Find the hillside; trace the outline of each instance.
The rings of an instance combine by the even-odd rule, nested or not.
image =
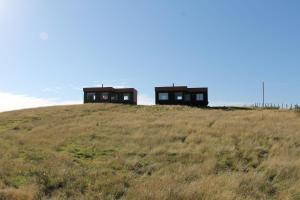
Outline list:
[[[184,199],[204,199],[208,200],[219,199],[225,200],[230,199],[267,199],[296,200],[300,199],[300,114],[293,111],[265,110],[212,110],[172,106],[129,106],[109,104],[105,105],[85,105],[53,107],[0,113],[0,199],[149,199],[169,200]]]

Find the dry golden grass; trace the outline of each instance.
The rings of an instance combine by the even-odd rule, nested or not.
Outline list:
[[[213,110],[174,106],[136,106],[91,104],[87,105],[55,107],[0,113],[0,200],[13,199],[146,199],[172,200],[181,199],[229,200],[271,199],[296,200],[300,199],[300,114],[293,111],[265,110]]]

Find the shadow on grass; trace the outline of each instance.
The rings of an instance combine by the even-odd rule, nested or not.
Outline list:
[[[237,110],[256,110],[253,108],[249,107],[245,107],[231,106],[227,107],[229,106],[216,106],[214,107],[208,107],[205,109],[220,110],[230,111]]]

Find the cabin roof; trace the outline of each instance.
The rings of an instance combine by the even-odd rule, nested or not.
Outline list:
[[[186,86],[169,86],[165,87],[155,87],[155,91],[158,92],[170,92],[172,91],[177,92],[175,91],[182,92],[207,92],[208,90],[209,89],[205,87],[197,88],[189,88]]]
[[[90,87],[88,88],[83,88],[83,91],[86,92],[136,92],[138,91],[134,88],[121,88],[105,87]]]

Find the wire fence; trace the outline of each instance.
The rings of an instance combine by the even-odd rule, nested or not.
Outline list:
[[[270,109],[276,109],[280,110],[278,109],[285,110],[293,110],[300,111],[300,105],[298,104],[280,104],[266,103],[264,104],[260,103],[256,103],[252,105],[253,108],[257,108]]]

